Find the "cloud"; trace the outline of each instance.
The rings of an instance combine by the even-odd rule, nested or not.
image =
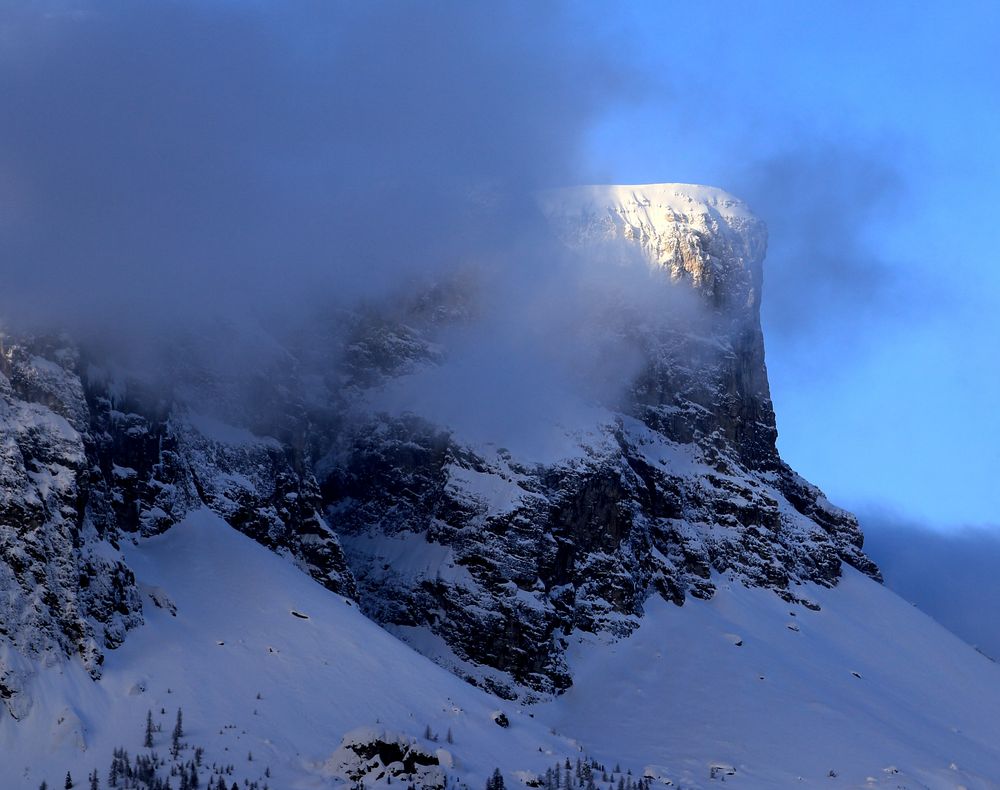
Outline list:
[[[916,605],[955,633],[993,658],[1000,659],[1000,624],[995,614],[1000,608],[1000,532],[996,527],[962,527],[944,531],[917,523],[889,511],[875,508],[858,513],[866,537],[865,550],[882,568],[887,586]]]
[[[629,347],[597,337],[595,293],[610,292],[594,262],[566,256],[535,209],[534,194],[547,187],[593,181],[588,144],[593,127],[627,102],[646,96],[687,132],[670,131],[677,148],[715,126],[735,126],[720,85],[692,94],[680,86],[663,102],[654,91],[664,80],[635,68],[616,42],[580,28],[573,4],[433,2],[301,2],[26,0],[0,4],[0,103],[10,121],[0,126],[0,321],[30,331],[68,330],[80,341],[136,366],[164,369],[161,349],[216,370],[264,368],[263,354],[282,355],[274,333],[292,333],[322,310],[406,295],[471,265],[490,273],[481,332],[452,343],[457,368],[470,372],[462,391],[443,384],[436,391],[497,397],[496,376],[526,385],[503,399],[507,404],[535,402],[535,392],[571,390],[583,386],[603,398],[610,389],[597,380],[625,381],[637,363]],[[863,150],[811,142],[795,147],[781,140],[727,153],[723,186],[747,198],[772,227],[763,306],[770,342],[811,338],[858,325],[859,312],[879,313],[900,282],[866,244],[866,233],[899,199],[901,181],[881,149]],[[653,314],[663,305],[638,305],[647,288],[619,279],[618,300]]]
[[[615,304],[656,315],[664,306],[651,295],[648,268],[637,259],[612,271],[595,251],[568,251],[536,207],[537,193],[549,187],[591,181],[584,143],[594,121],[643,88],[618,51],[574,25],[570,4],[434,2],[231,2],[216,0],[128,1],[54,0],[3,4],[0,15],[0,104],[14,122],[0,125],[0,200],[5,201],[0,319],[19,330],[67,331],[103,364],[109,360],[163,393],[194,380],[229,414],[249,397],[247,378],[289,373],[288,348],[330,383],[336,348],[337,310],[405,303],[425,287],[476,271],[475,321],[446,336],[449,362],[404,385],[403,408],[445,403],[447,417],[529,434],[556,414],[565,420],[578,402],[611,398],[639,364],[636,354],[600,321]],[[270,390],[256,400],[281,401]]]
[[[220,0],[150,2],[6,2],[0,10],[0,102],[9,121],[0,126],[0,198],[5,206],[0,238],[4,251],[0,312],[9,322],[117,337],[157,337],[175,328],[274,312],[287,315],[309,301],[345,302],[404,288],[411,278],[433,276],[488,250],[511,267],[540,230],[525,195],[582,177],[581,140],[590,122],[613,103],[621,68],[604,50],[574,34],[559,4],[276,2],[231,3]]]
[[[807,134],[781,152],[764,154],[748,166],[735,170],[737,188],[769,226],[769,240],[763,317],[770,333],[782,341],[813,341],[817,333],[842,337],[867,328],[873,323],[903,318],[915,292],[897,261],[888,260],[877,234],[890,225],[906,196],[907,186],[896,159],[887,146],[861,144],[832,140],[817,134]]]

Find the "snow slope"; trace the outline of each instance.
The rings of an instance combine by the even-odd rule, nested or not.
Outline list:
[[[146,710],[163,726],[155,747],[165,754],[176,709],[183,707],[188,742],[206,747],[205,762],[233,762],[237,781],[260,779],[268,766],[273,789],[338,787],[325,764],[346,733],[364,725],[421,738],[427,726],[442,737],[438,743],[423,742],[430,753],[445,747],[455,760],[449,775],[478,788],[495,765],[504,767],[511,788],[524,776],[581,753],[689,788],[708,788],[723,780],[740,788],[823,787],[990,788],[1000,785],[1000,668],[889,591],[850,569],[836,589],[804,584],[800,594],[823,607],[818,611],[786,603],[766,589],[749,589],[718,576],[718,594],[710,601],[691,600],[681,608],[652,597],[642,625],[631,637],[617,642],[590,636],[576,639],[569,656],[576,683],[564,696],[531,707],[502,702],[442,669],[366,619],[350,601],[328,591],[284,559],[250,540],[207,511],[199,511],[166,533],[125,548],[146,601],[146,623],[108,657],[103,678],[95,683],[77,661],[41,670],[33,685],[34,706],[24,722],[0,717],[0,788],[34,788],[45,778],[54,787],[70,769],[79,781],[95,767],[103,779],[114,747],[140,752]],[[499,728],[492,717],[501,708],[512,722]]]
[[[368,725],[420,737],[429,724],[441,742],[426,744],[431,753],[444,746],[455,756],[455,774],[478,786],[496,765],[541,769],[555,761],[546,752],[575,753],[575,748],[520,711],[467,684],[409,648],[363,616],[348,600],[329,592],[285,560],[237,532],[207,511],[199,511],[168,531],[126,551],[145,597],[146,623],[132,633],[122,648],[109,652],[103,677],[94,683],[77,662],[41,669],[32,687],[34,706],[23,722],[0,716],[0,789],[37,788],[43,779],[60,788],[67,769],[80,781],[95,767],[104,779],[114,747],[140,752],[147,709],[163,727],[155,746],[165,754],[177,707],[183,708],[187,742],[206,748],[206,761],[234,762],[238,771],[228,780],[259,779],[269,766],[274,790],[334,786],[323,765],[349,730]],[[495,710],[504,709],[512,725],[503,730],[491,718]],[[444,743],[449,727],[455,744]]]
[[[629,639],[611,646],[576,645],[570,660],[576,683],[564,696],[538,709],[538,716],[577,737],[597,758],[658,767],[655,772],[685,787],[709,787],[712,765],[736,769],[726,780],[736,787],[785,787],[1000,788],[1000,668],[895,594],[852,569],[846,569],[841,583],[833,589],[804,584],[804,596],[821,605],[819,612],[787,604],[765,590],[723,583],[712,601],[690,600],[682,609],[653,598],[641,628]]]

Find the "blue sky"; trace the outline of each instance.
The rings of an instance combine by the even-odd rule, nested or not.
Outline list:
[[[940,529],[1000,523],[995,510],[1000,440],[1000,190],[1000,3],[829,3],[646,3],[623,6],[596,28],[618,41],[624,59],[636,64],[634,83],[622,85],[622,103],[593,133],[589,145],[603,177],[618,182],[678,181],[716,184],[750,200],[771,226],[771,256],[766,271],[764,318],[771,381],[784,457],[842,505],[864,509],[875,504]]]

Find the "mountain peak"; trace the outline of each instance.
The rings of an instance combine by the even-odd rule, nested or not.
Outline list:
[[[743,201],[718,188],[687,184],[665,183],[637,185],[589,185],[548,190],[538,198],[543,211],[567,238],[585,245],[602,240],[623,239],[638,244],[652,266],[666,270],[674,282],[687,282],[715,306],[733,308],[756,321],[758,316],[763,262],[767,244],[766,226]]]

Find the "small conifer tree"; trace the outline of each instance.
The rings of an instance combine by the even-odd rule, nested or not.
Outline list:
[[[183,736],[182,710],[178,708],[175,726],[173,730],[172,737],[171,754],[176,759],[180,751],[181,745],[180,741]]]
[[[505,788],[503,776],[499,768],[496,768],[491,776],[486,783],[486,790],[505,790]]]

